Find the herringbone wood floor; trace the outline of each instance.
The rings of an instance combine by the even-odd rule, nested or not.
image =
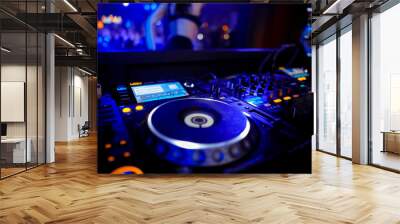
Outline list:
[[[144,177],[100,175],[96,174],[96,139],[92,137],[66,144],[57,144],[57,163],[37,168],[16,176],[0,181],[0,223],[172,223],[345,223],[400,223],[400,175],[375,168],[366,166],[353,165],[348,161],[317,152],[313,153],[313,175],[243,175],[221,176],[148,176]]]

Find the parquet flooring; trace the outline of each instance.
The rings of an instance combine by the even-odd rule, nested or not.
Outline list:
[[[313,152],[313,175],[237,175],[227,176],[217,175],[195,176],[125,176],[97,175],[96,170],[96,138],[90,137],[74,142],[57,144],[57,163],[43,166],[4,180],[0,181],[0,223],[169,223],[173,224],[184,223],[373,223],[400,223],[400,175],[368,166],[353,165],[351,162],[318,152]]]

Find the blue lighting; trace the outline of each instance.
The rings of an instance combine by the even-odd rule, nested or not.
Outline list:
[[[128,89],[124,86],[119,86],[121,87],[117,87],[117,91],[123,91]]]
[[[260,97],[254,96],[247,98],[245,101],[252,105],[257,106],[264,104],[264,100]]]
[[[128,29],[132,27],[132,22],[129,20],[127,20],[126,24],[125,22],[125,27],[128,28]]]

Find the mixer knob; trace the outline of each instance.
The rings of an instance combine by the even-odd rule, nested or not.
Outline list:
[[[216,80],[212,80],[211,82],[210,89],[210,95],[211,97],[215,96],[216,90],[218,87],[219,86],[217,81]]]
[[[267,86],[267,82],[265,81],[261,81],[260,85],[263,89],[264,88]]]
[[[238,97],[241,98],[247,90],[247,88],[245,87],[241,87],[240,89],[239,87],[238,93]]]
[[[227,81],[226,84],[226,88],[233,90],[235,86],[234,82],[230,81]]]
[[[257,95],[264,95],[264,93],[265,89],[263,88],[259,88],[257,91]]]
[[[257,75],[253,74],[250,79],[250,82],[253,84],[257,83],[258,79]]]
[[[215,92],[215,98],[219,98],[221,94],[221,89],[218,85]]]

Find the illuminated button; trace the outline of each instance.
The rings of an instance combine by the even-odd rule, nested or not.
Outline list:
[[[294,93],[293,98],[298,98],[299,96],[299,94],[295,94]]]
[[[308,78],[304,77],[300,77],[296,79],[299,81],[304,81]]]
[[[142,105],[136,105],[135,108],[136,111],[142,111],[144,108],[144,106]]]
[[[130,86],[135,86],[142,85],[142,82],[132,82],[131,81]]]
[[[228,40],[230,37],[230,35],[228,34],[224,34],[223,37],[224,40]]]
[[[286,96],[282,98],[284,99],[283,100],[287,101],[292,99],[291,98],[290,96]]]
[[[131,108],[127,107],[124,107],[122,110],[123,113],[130,113],[131,112]]]
[[[127,143],[127,141],[125,140],[120,140],[119,144],[120,142],[120,145],[126,145]]]
[[[272,105],[269,103],[264,104],[265,107],[270,107]]]
[[[282,101],[282,100],[278,98],[279,99],[274,99],[273,102],[278,104],[279,103],[283,102]]]
[[[117,86],[117,91],[124,91],[128,89],[124,86],[119,86],[118,88]]]
[[[228,32],[229,30],[229,26],[225,24],[225,25],[222,26],[222,30],[225,32]]]
[[[115,157],[114,156],[110,156],[106,159],[110,162],[111,162],[115,161]]]
[[[112,148],[112,144],[111,143],[107,143],[106,145],[105,143],[105,149],[108,149]]]
[[[123,156],[126,158],[131,156],[131,153],[127,151],[123,153]]]
[[[97,24],[97,28],[100,30],[104,28],[104,23],[102,21],[98,21]]]

